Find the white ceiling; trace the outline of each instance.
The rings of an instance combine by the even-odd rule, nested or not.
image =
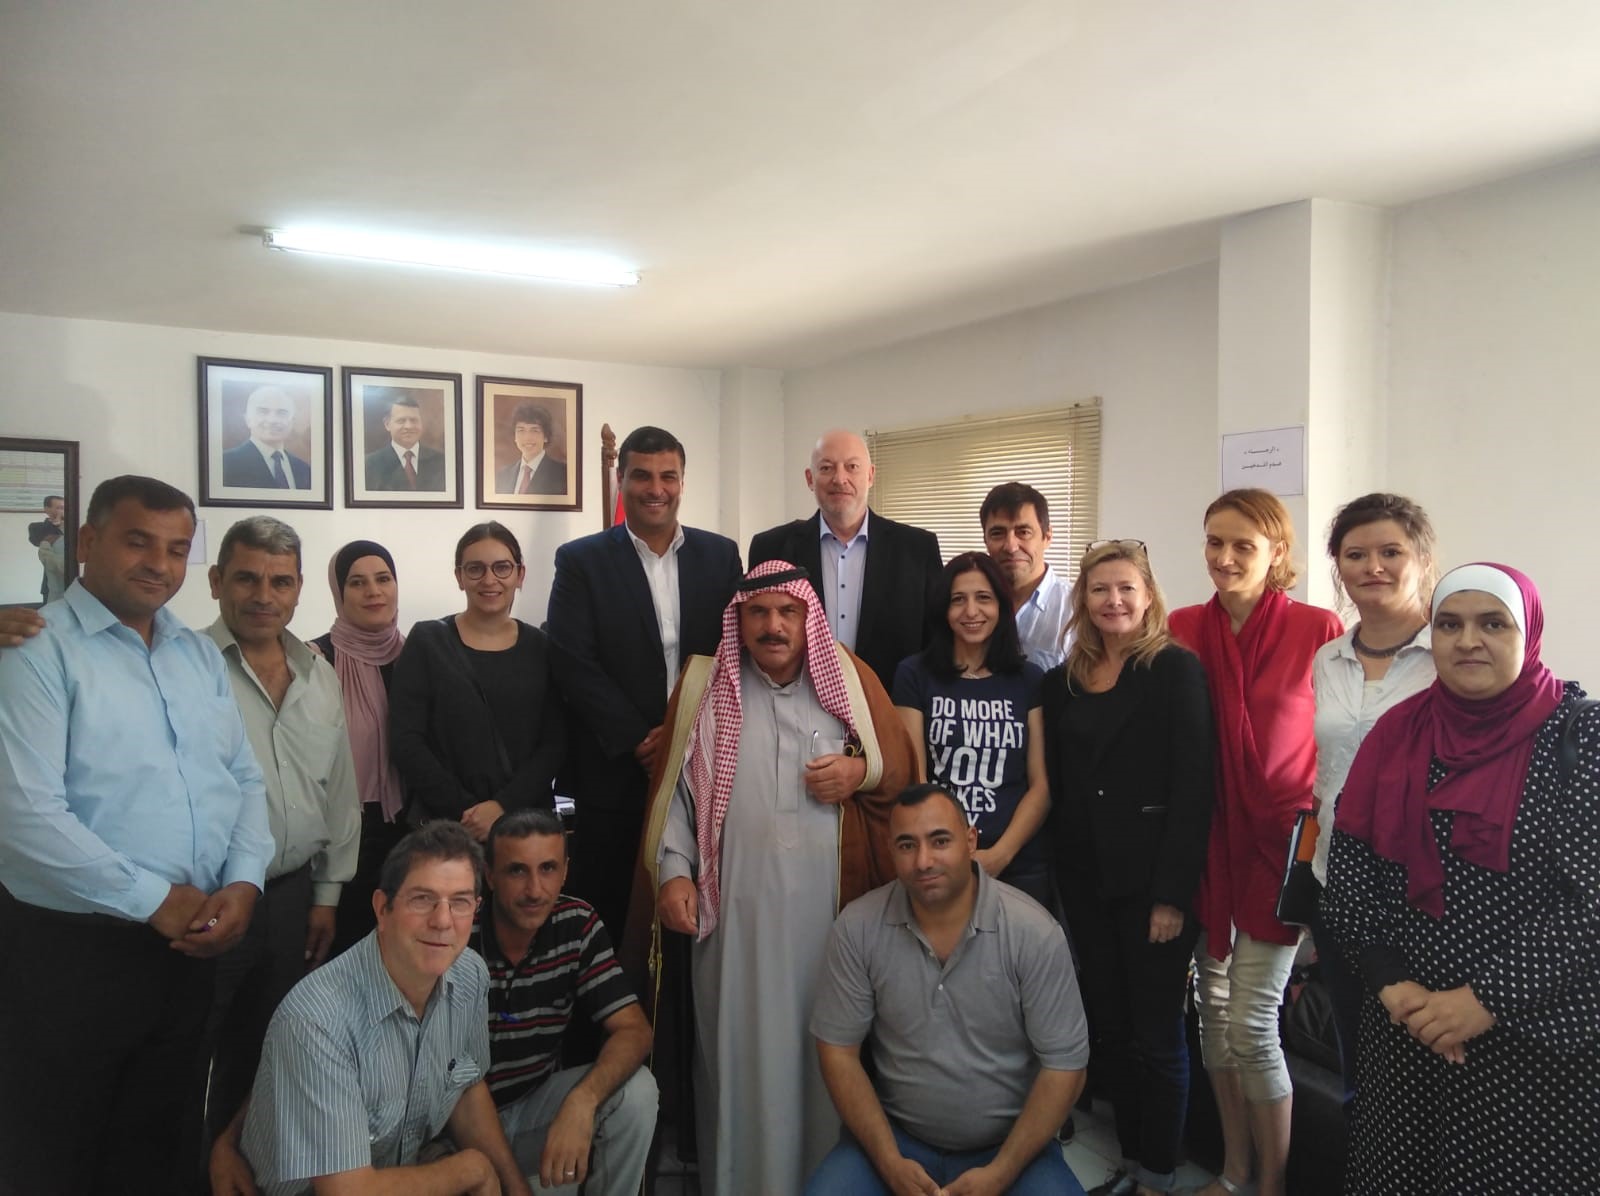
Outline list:
[[[176,325],[656,364],[791,367],[1214,258],[1219,219],[1309,195],[1387,206],[1600,150],[1600,4],[1582,0],[639,0],[0,0],[0,309]],[[603,250],[635,264],[644,282],[630,291],[595,290],[269,253],[239,229],[313,221]]]

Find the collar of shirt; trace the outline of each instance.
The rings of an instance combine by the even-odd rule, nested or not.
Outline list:
[[[273,457],[275,453],[282,453],[284,466],[287,471],[291,460],[291,455],[286,445],[282,445],[275,449],[266,445],[253,437],[249,442],[255,446],[269,467],[273,465]]]
[[[495,967],[507,968],[520,973],[540,951],[548,946],[547,941],[554,921],[549,916],[530,939],[528,949],[519,961],[512,962],[502,949],[497,936],[493,931],[493,911],[487,906],[474,925],[469,940],[469,946],[480,954],[491,969],[491,982]],[[566,893],[560,893],[552,904],[552,915],[555,907],[568,900]]]
[[[1024,602],[1023,607],[1039,612],[1045,611],[1052,600],[1061,583],[1059,578],[1047,563],[1043,574],[1034,590]]]
[[[1360,629],[1358,625],[1332,642],[1332,651],[1334,656],[1341,657],[1359,664],[1364,658],[1354,650],[1353,641],[1354,633]],[[1420,652],[1431,654],[1431,623],[1424,625],[1414,640],[1395,653],[1395,660]]]
[[[541,451],[536,457],[531,460],[525,460],[519,457],[517,464],[521,467],[526,467],[530,475],[535,472],[545,458],[545,452]]]
[[[310,648],[286,629],[279,636],[292,671],[291,686],[308,678],[316,663]],[[226,657],[234,655],[256,683],[260,684],[249,664],[236,637],[220,615],[205,631]]]
[[[368,1024],[377,1024],[398,1011],[414,1019],[417,1015],[410,1002],[398,988],[383,963],[377,931],[373,930],[350,951],[359,952],[358,991],[365,1006]],[[450,969],[436,982],[424,1008],[424,1016],[436,1003],[449,999],[454,986],[453,975],[457,964],[453,963]]]
[[[92,635],[110,628],[125,627],[105,605],[84,587],[80,578],[67,589],[63,597],[85,632]],[[152,650],[162,640],[168,638],[184,627],[164,605],[156,611],[153,620]]]
[[[645,541],[632,532],[631,528],[624,523],[624,527],[637,552],[647,564],[651,561],[660,559]],[[674,537],[669,545],[667,555],[675,555],[684,543],[684,531],[681,523],[676,526]]]
[[[819,540],[826,540],[831,538],[847,549],[857,543],[868,539],[871,512],[869,507],[864,513],[862,523],[856,534],[848,541],[842,541],[836,536],[819,510],[818,518],[819,524]]]
[[[414,455],[414,462],[420,460],[421,450],[421,442],[410,448],[402,447],[391,440],[389,447],[395,454],[398,460],[403,464],[405,459],[405,455],[408,451]]]
[[[998,929],[999,894],[994,889],[995,881],[987,875],[981,867],[973,862],[972,867],[978,888],[969,928],[975,932],[992,932]],[[883,917],[884,924],[918,928],[907,890],[902,882],[896,880],[886,905]]]

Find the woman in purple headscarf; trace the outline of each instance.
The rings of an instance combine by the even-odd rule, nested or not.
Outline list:
[[[1432,600],[1432,651],[1439,679],[1383,716],[1360,748],[1337,806],[1323,917],[1360,969],[1370,994],[1362,1009],[1347,1193],[1409,1194],[1591,1191],[1600,1173],[1600,1110],[1594,1090],[1600,1071],[1600,711],[1583,704],[1579,686],[1557,680],[1540,660],[1543,619],[1539,595],[1528,577],[1503,565],[1473,564],[1451,571],[1439,583]]]
[[[388,751],[388,690],[395,662],[405,641],[398,628],[398,593],[394,560],[387,549],[373,541],[357,540],[342,547],[329,562],[329,580],[337,615],[331,631],[311,643],[333,666],[340,682],[362,807],[362,829],[356,874],[343,888],[337,913],[334,953],[340,952],[364,936],[376,924],[371,900],[382,861],[407,828],[400,818],[404,793]]]

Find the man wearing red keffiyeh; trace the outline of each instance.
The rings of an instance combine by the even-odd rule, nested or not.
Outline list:
[[[891,800],[912,775],[913,747],[873,671],[834,641],[803,569],[775,560],[751,570],[726,610],[717,656],[692,660],[674,693],[665,724],[671,736],[654,779],[641,863],[660,888],[656,911],[662,928],[695,936],[691,956],[696,1038],[694,1080],[702,1190],[711,1196],[799,1194],[805,1178],[837,1140],[838,1120],[820,1075],[807,1030],[810,1004],[832,920],[841,905],[893,877],[885,828]]]

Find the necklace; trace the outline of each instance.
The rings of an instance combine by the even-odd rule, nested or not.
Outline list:
[[[1359,623],[1352,634],[1352,646],[1357,653],[1375,659],[1384,659],[1393,657],[1402,649],[1412,643],[1426,626],[1425,622],[1416,628],[1407,638],[1387,648],[1375,649],[1363,643],[1360,637],[1361,628]]]

